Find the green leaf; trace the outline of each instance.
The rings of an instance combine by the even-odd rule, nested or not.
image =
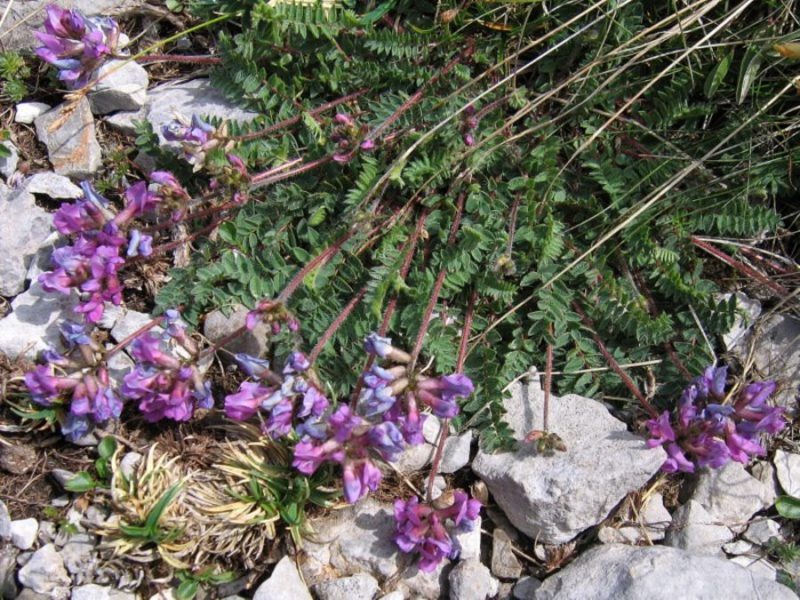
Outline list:
[[[169,505],[181,491],[182,484],[178,483],[170,487],[161,497],[149,512],[144,524],[144,529],[155,536],[157,526],[164,512]]]
[[[722,59],[710,72],[705,82],[704,91],[705,96],[709,99],[715,94],[720,85],[724,80],[729,70],[733,57],[733,51],[729,51]]]
[[[747,97],[754,82],[762,61],[762,56],[759,48],[750,47],[747,51],[741,65],[737,84],[736,95],[736,102],[741,105]]]
[[[6,158],[11,156],[11,152],[9,148],[2,144],[0,144],[0,158]]]
[[[189,579],[182,582],[178,587],[176,591],[176,598],[179,600],[190,600],[195,597],[199,589],[199,581]]]
[[[98,486],[98,482],[86,471],[81,471],[76,474],[64,484],[64,488],[68,491],[76,493],[83,493],[91,490]]]
[[[776,501],[775,505],[779,514],[784,517],[790,519],[800,519],[800,498],[785,495],[779,497]]]
[[[110,459],[113,455],[117,448],[117,443],[115,439],[111,436],[105,436],[100,442],[97,447],[98,454],[101,458],[106,459]]]

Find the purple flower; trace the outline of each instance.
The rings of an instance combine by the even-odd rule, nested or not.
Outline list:
[[[284,437],[290,434],[292,430],[292,422],[294,414],[294,405],[290,398],[284,398],[272,407],[269,417],[264,425],[262,429],[265,434],[273,438],[279,438]]]
[[[366,459],[355,462],[346,462],[343,469],[344,495],[346,501],[351,504],[355,503],[370,491],[376,491],[381,482],[382,476],[380,471],[370,460]]]
[[[330,461],[340,462],[344,460],[344,451],[338,443],[331,441],[322,442],[308,438],[304,438],[296,444],[294,450],[293,467],[302,473],[309,475],[313,474],[323,462]]]
[[[256,414],[264,397],[272,393],[273,388],[264,387],[257,383],[246,382],[242,382],[239,388],[239,392],[235,394],[230,394],[225,397],[224,404],[225,413],[227,417],[237,421],[242,421],[248,419]]]
[[[343,404],[334,412],[330,416],[328,420],[333,437],[338,443],[343,443],[349,439],[354,429],[362,423],[362,419],[356,415],[351,414],[349,406]]]
[[[78,380],[67,377],[54,376],[53,367],[49,365],[37,365],[34,369],[25,373],[24,378],[25,384],[31,394],[32,400],[38,404],[45,406],[49,406],[65,392],[73,389],[79,384]]]
[[[283,370],[283,374],[290,374],[304,372],[310,367],[310,363],[305,355],[301,352],[296,351],[291,353],[287,359]]]
[[[469,378],[462,374],[454,374],[437,378],[429,378],[418,381],[416,395],[423,403],[429,406],[436,415],[445,418],[452,418],[458,414],[459,410],[456,398],[469,396],[474,390],[474,386]]]
[[[382,358],[387,358],[392,351],[391,339],[387,337],[382,337],[372,331],[364,341],[364,349],[367,353],[376,355]]]
[[[90,337],[87,333],[86,324],[69,321],[64,321],[59,327],[60,333],[70,349],[78,345],[89,345],[92,341]]]
[[[150,236],[145,234],[141,234],[138,229],[133,229],[130,233],[130,238],[126,254],[127,257],[134,257],[140,255],[146,257],[152,255],[152,246],[153,238]]]
[[[62,434],[71,442],[75,442],[87,435],[92,428],[92,424],[88,416],[75,415],[68,412],[60,422]]]
[[[384,422],[371,428],[367,434],[369,443],[380,455],[385,460],[391,462],[395,461],[400,453],[404,450],[405,445],[402,433],[394,423],[390,422]]]
[[[217,145],[217,141],[213,136],[216,129],[194,114],[188,124],[183,117],[172,121],[162,127],[162,135],[167,141],[180,142],[184,157],[190,164],[199,166],[205,159],[206,152]]]
[[[694,464],[686,458],[686,456],[678,445],[674,443],[669,443],[666,447],[668,457],[664,464],[662,465],[661,470],[667,473],[673,473],[679,471],[693,473],[695,469]]]
[[[670,423],[670,413],[665,410],[658,419],[652,419],[647,421],[646,425],[649,430],[652,437],[647,440],[647,446],[651,448],[670,442],[675,442],[675,433]]]
[[[235,361],[240,368],[247,376],[259,378],[269,371],[270,362],[265,359],[261,359],[245,353],[239,353],[234,356]]]

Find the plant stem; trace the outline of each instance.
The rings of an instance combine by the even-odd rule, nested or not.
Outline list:
[[[434,483],[443,455],[445,443],[449,433],[449,419],[443,419],[435,452],[430,470],[426,492],[426,502],[430,503],[432,499],[432,494]],[[473,291],[469,300],[464,319],[462,335],[456,367],[456,373],[462,373],[467,353],[467,343],[472,326],[475,305],[477,297],[477,292]]]
[[[298,167],[289,171],[273,175],[274,169],[252,176],[250,182],[250,189],[253,190],[275,182],[283,180],[313,169],[317,167],[325,164],[333,160],[333,155],[329,155],[301,165]]]
[[[574,310],[580,317],[585,326],[591,331],[591,334],[600,352],[606,360],[611,368],[620,378],[628,389],[636,398],[652,419],[658,418],[658,412],[650,403],[635,383],[619,365],[608,350],[594,328],[594,323],[586,314],[576,300],[572,304]]]
[[[269,126],[262,130],[236,136],[232,136],[230,139],[235,142],[243,142],[261,138],[280,130],[294,125],[300,122],[302,118],[302,114],[289,118]],[[340,105],[351,101],[365,94],[369,90],[364,88],[355,92],[324,104],[307,112],[310,116],[316,116]]]
[[[343,244],[353,236],[356,231],[351,229],[341,236],[330,246],[313,259],[298,272],[280,294],[275,301],[285,305],[303,280],[309,273],[318,267],[323,265],[340,251]]]
[[[333,335],[349,316],[358,304],[363,298],[366,292],[366,287],[362,287],[360,291],[352,298],[337,317],[326,330],[312,350],[308,358],[310,363],[314,363],[324,347]]]
[[[115,354],[120,350],[130,344],[134,339],[158,325],[163,321],[163,317],[158,317],[153,319],[148,323],[135,331],[126,337],[106,352],[104,357],[106,362]]]
[[[553,356],[553,345],[552,341],[548,341],[546,351],[546,361],[544,387],[543,412],[543,430],[546,434],[549,430],[549,406],[551,394],[552,384]],[[554,334],[554,328],[551,322],[548,326],[548,331],[551,338]]]
[[[149,55],[137,56],[136,61],[141,63],[164,62],[186,63],[195,64],[222,64],[223,58],[209,55],[181,55],[159,54],[147,54]]]

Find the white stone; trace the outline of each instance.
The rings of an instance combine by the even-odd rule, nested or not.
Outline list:
[[[485,600],[496,595],[498,591],[499,583],[492,575],[488,568],[478,561],[473,559],[460,562],[451,572],[449,576],[450,588],[449,596],[450,600]]]
[[[398,591],[394,591],[380,597],[378,600],[405,600],[405,593]]]
[[[648,449],[644,439],[628,432],[625,423],[614,418],[601,403],[575,395],[562,397],[550,397],[550,429],[564,440],[567,450],[548,456],[539,455],[533,445],[525,444],[514,453],[488,454],[480,450],[472,465],[473,470],[485,482],[497,503],[517,529],[544,544],[562,544],[571,540],[583,531],[605,519],[625,495],[643,486],[660,468],[667,456],[660,447]],[[511,398],[505,399],[507,421],[519,440],[533,429],[542,429],[543,392],[536,387],[514,384]]]
[[[143,457],[140,453],[134,452],[128,452],[121,458],[119,466],[119,471],[123,477],[129,481],[133,479],[136,468],[141,461]]]
[[[482,517],[478,516],[471,530],[461,530],[457,529],[453,531],[451,537],[453,541],[454,547],[458,548],[459,552],[458,556],[459,560],[466,560],[471,559],[480,560],[481,550],[481,529]]]
[[[97,81],[89,95],[89,100],[92,112],[96,115],[102,115],[118,111],[135,111],[144,106],[147,96],[147,89],[149,82],[147,71],[140,65],[132,60],[109,60],[103,64],[97,72]]]
[[[37,593],[46,595],[53,600],[66,600],[69,596],[69,589],[71,581],[64,567],[62,558],[52,544],[47,544],[35,552],[28,562],[20,569],[18,576],[20,583]]]
[[[47,104],[39,102],[24,102],[16,105],[16,111],[14,120],[16,123],[29,124],[33,123],[36,118],[42,114],[50,110],[51,106]]]
[[[14,546],[23,551],[31,549],[36,541],[39,525],[36,519],[32,518],[17,520],[11,522],[11,540]]]
[[[768,545],[771,539],[775,539],[780,542],[785,541],[781,532],[779,523],[771,519],[760,519],[751,523],[743,535],[744,539],[759,545],[764,546]]]
[[[513,588],[513,598],[517,600],[534,600],[536,590],[538,590],[542,583],[541,581],[535,578],[526,576],[521,578]]]
[[[786,494],[795,497],[800,497],[800,455],[782,450],[783,449],[776,450],[773,462],[775,466],[779,483]]]
[[[713,518],[703,507],[700,503],[690,499],[685,505],[678,508],[673,515],[673,523],[665,538],[665,545],[692,552],[697,554],[722,555],[721,549],[723,545],[732,540],[734,536],[730,529],[715,522]]]
[[[739,555],[728,560],[733,563],[743,567],[752,572],[754,576],[775,581],[777,577],[777,569],[768,561],[762,558],[758,557]]]
[[[145,326],[152,322],[153,318],[151,315],[128,309],[123,309],[122,315],[117,320],[110,333],[115,342],[119,343]],[[151,331],[163,331],[160,327],[156,326],[151,329]]]
[[[97,140],[94,122],[88,100],[83,96],[77,102],[71,103],[67,102],[38,117],[35,121],[35,125],[38,139],[47,146],[49,159],[56,173],[77,178],[88,178],[102,167],[101,148]]]
[[[109,586],[102,586],[95,584],[89,584],[87,585],[77,586],[72,589],[71,600],[136,600],[137,596],[131,592],[127,592],[115,589]]]
[[[7,180],[16,171],[19,160],[19,156],[18,151],[15,145],[9,141],[5,141],[0,144],[10,151],[10,156],[4,157],[0,157],[0,172]]]
[[[45,292],[38,282],[34,282],[27,291],[17,296],[11,303],[12,312],[0,321],[0,350],[13,360],[20,356],[33,360],[40,351],[50,346],[61,347],[59,325],[64,319],[73,317],[72,309],[76,303],[76,296]]]
[[[740,555],[752,553],[756,547],[753,543],[752,543],[742,539],[722,545],[722,548],[724,552],[730,555]]]
[[[769,462],[765,460],[755,462],[751,467],[751,474],[757,479],[763,483],[766,489],[767,494],[765,500],[769,506],[773,505],[780,494],[780,488],[775,467]]]
[[[5,540],[10,540],[11,536],[11,521],[9,513],[7,508],[4,502],[0,501],[0,539]]]
[[[513,552],[511,539],[505,531],[498,527],[493,531],[492,544],[491,572],[497,577],[505,579],[518,579],[522,573],[522,566]]]
[[[743,531],[753,514],[770,506],[771,492],[762,482],[748,474],[743,465],[737,462],[731,462],[718,469],[702,469],[696,488],[691,498],[701,504],[708,512],[713,522],[727,526],[737,533]]]
[[[49,171],[37,173],[27,178],[20,187],[31,194],[40,194],[45,195],[53,199],[76,199],[82,197],[83,193],[80,187],[71,182],[67,177]]]
[[[695,554],[663,546],[649,546],[606,545],[596,547],[584,553],[562,570],[546,579],[536,593],[536,600],[654,600],[752,600],[756,598],[764,600],[796,600],[796,595],[787,588],[773,581],[755,576],[743,568],[725,559]]]
[[[357,599],[372,600],[377,594],[379,590],[379,585],[377,579],[366,573],[358,573],[353,576],[335,579],[320,583],[315,586],[314,590],[319,600],[353,600]]]
[[[468,430],[458,436],[450,436],[446,439],[439,469],[440,473],[453,473],[467,465],[470,459],[470,451],[473,434],[473,430]]]
[[[736,315],[732,326],[729,331],[723,334],[722,338],[724,346],[729,351],[740,344],[744,345],[747,341],[752,327],[761,313],[761,303],[757,300],[751,299],[741,292],[735,292],[736,304]],[[731,294],[725,294],[720,297],[726,301],[733,295]]]
[[[147,109],[144,107],[135,111],[121,111],[104,117],[104,121],[112,128],[122,133],[131,135],[136,133],[136,126],[138,122],[147,120]]]
[[[203,328],[203,334],[212,343],[216,343],[222,340],[245,325],[246,319],[249,309],[242,305],[237,305],[226,315],[219,308],[206,315]],[[242,353],[261,358],[266,355],[271,335],[267,323],[259,322],[253,330],[246,330],[235,338],[226,343],[224,347],[228,352],[233,354]],[[233,362],[232,355],[222,351],[219,355],[224,362],[229,363]]]
[[[258,587],[254,593],[253,600],[313,600],[293,561],[289,556],[284,556],[276,565],[269,578]]]

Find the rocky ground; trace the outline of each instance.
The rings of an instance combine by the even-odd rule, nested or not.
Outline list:
[[[388,498],[366,499],[355,506],[316,516],[302,547],[275,542],[240,578],[203,592],[226,598],[252,597],[257,600],[450,598],[454,600],[576,598],[794,598],[788,585],[800,583],[800,563],[792,552],[797,528],[777,516],[774,505],[779,494],[800,496],[800,452],[789,428],[769,458],[746,467],[736,463],[689,478],[668,477],[658,472],[665,456],[661,448],[647,449],[643,439],[596,400],[572,395],[552,399],[550,421],[567,448],[546,456],[523,444],[515,453],[486,454],[471,431],[448,439],[440,476],[469,486],[486,504],[481,525],[457,539],[461,555],[429,574],[419,571],[392,543],[392,506]],[[24,101],[11,108],[19,140],[33,135],[47,158],[46,170],[12,140],[4,143],[12,154],[0,163],[0,296],[8,300],[0,320],[0,347],[4,372],[10,377],[48,345],[59,345],[58,321],[72,308],[74,298],[43,293],[35,278],[46,268],[57,238],[52,225],[52,208],[81,194],[74,182],[100,172],[108,155],[97,135],[100,129],[130,140],[134,122],[145,118],[157,129],[179,112],[245,120],[255,115],[228,102],[202,78],[151,85],[146,69],[129,62],[64,117],[63,106]],[[0,418],[0,464],[6,483],[0,489],[0,590],[4,598],[92,600],[174,596],[173,583],[153,570],[115,556],[104,535],[113,516],[105,503],[65,492],[62,485],[87,461],[88,451],[70,449],[44,432],[25,432],[9,411]],[[779,400],[794,415],[800,371],[800,321],[779,313],[761,315],[759,303],[739,295],[744,317],[725,340],[729,351],[745,359],[751,354],[761,374],[779,379],[783,392]],[[514,386],[506,405],[509,422],[518,438],[541,427],[543,392],[535,370]],[[419,473],[430,464],[440,423],[430,418],[424,433],[428,444],[411,449],[398,464],[397,482],[420,483]],[[120,341],[150,319],[146,312],[110,308],[103,323],[110,344]],[[13,3],[6,26],[15,26],[12,46],[30,47],[28,12],[43,2]],[[132,473],[150,448],[143,437],[130,441],[120,434],[126,447],[117,467]],[[235,313],[229,320],[218,315],[207,318],[205,335],[214,340],[239,327]],[[65,3],[91,11],[120,9],[117,2]],[[123,374],[132,362],[121,353],[114,368]]]

